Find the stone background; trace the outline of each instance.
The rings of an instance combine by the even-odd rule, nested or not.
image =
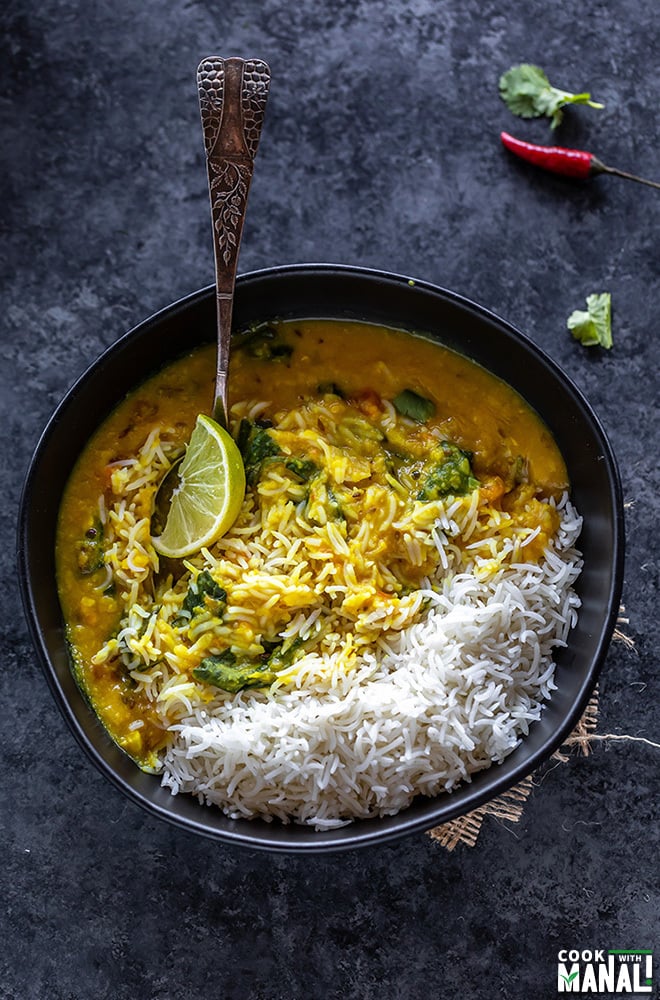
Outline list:
[[[304,260],[345,262],[397,271],[439,283],[474,299],[523,329],[565,368],[595,407],[618,455],[628,507],[625,600],[636,652],[614,643],[601,676],[602,731],[658,738],[658,338],[660,193],[609,177],[582,184],[543,174],[510,159],[498,145],[501,128],[538,142],[551,141],[546,123],[515,120],[498,99],[497,77],[514,62],[539,62],[558,86],[591,90],[605,110],[572,109],[557,135],[558,142],[592,149],[605,161],[660,179],[658,132],[660,22],[654,0],[513,1],[509,0],[223,0],[11,1],[0,12],[4,53],[0,59],[2,340],[1,576],[3,649],[0,672],[2,809],[0,997],[42,1000],[226,998],[456,998],[525,1000],[555,996],[557,950],[562,947],[651,948],[658,945],[657,752],[642,743],[611,743],[548,773],[516,827],[487,819],[477,848],[446,853],[423,834],[379,849],[322,857],[272,857],[195,838],[150,818],[107,783],[80,752],[53,703],[27,636],[14,575],[15,514],[24,472],[43,425],[63,393],[103,348],[150,313],[213,279],[205,174],[194,77],[199,58],[212,53],[263,56],[272,66],[273,86],[250,199],[240,270]],[[581,348],[566,332],[565,319],[593,290],[613,293],[615,348],[609,353]]]

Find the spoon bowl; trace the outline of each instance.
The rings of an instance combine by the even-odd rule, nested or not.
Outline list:
[[[154,536],[160,535],[164,531],[172,499],[175,493],[180,486],[180,467],[183,460],[183,454],[173,462],[162,480],[155,495],[153,511],[151,518],[151,531]]]

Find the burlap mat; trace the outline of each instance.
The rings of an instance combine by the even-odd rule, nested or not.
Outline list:
[[[536,774],[532,774],[500,796],[467,814],[428,831],[428,835],[449,851],[453,851],[460,843],[473,848],[478,840],[484,818],[488,816],[515,823],[521,819],[526,802],[538,781]],[[565,764],[573,751],[587,757],[591,752],[591,744],[596,741],[630,740],[645,743],[657,748],[658,744],[644,738],[617,734],[600,734],[596,733],[598,722],[598,688],[596,688],[576,728],[550,759],[557,764]],[[617,627],[614,632],[613,639],[624,644],[628,648],[634,651],[634,641]],[[629,624],[625,615],[625,609],[621,606],[617,625]]]

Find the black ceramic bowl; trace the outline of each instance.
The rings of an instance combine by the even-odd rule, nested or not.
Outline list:
[[[596,683],[616,619],[623,571],[623,523],[620,484],[610,445],[589,405],[558,367],[517,330],[480,307],[451,292],[399,276],[335,265],[303,265],[264,270],[239,277],[233,318],[236,328],[271,318],[331,318],[360,320],[423,333],[471,358],[513,386],[544,419],[564,455],[572,485],[572,497],[585,522],[580,541],[585,566],[577,587],[583,604],[568,647],[557,652],[556,693],[519,747],[501,764],[480,773],[452,793],[421,799],[395,817],[364,821],[323,833],[295,825],[229,819],[218,809],[202,806],[190,795],[171,796],[156,777],[145,774],[111,741],[77,686],[70,669],[56,587],[54,552],[57,513],[66,481],[90,434],[130,389],[163,364],[215,336],[215,289],[206,288],[168,307],[120,339],[93,364],[68,393],[50,421],[38,445],[26,481],[20,510],[19,563],[24,604],[33,639],[54,697],[78,741],[98,768],[133,801],[160,817],[187,830],[224,841],[268,850],[307,852],[340,850],[378,843],[435,826],[474,809],[521,780],[554,752],[575,726]]]

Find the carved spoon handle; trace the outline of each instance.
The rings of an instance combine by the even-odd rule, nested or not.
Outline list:
[[[253,166],[261,132],[270,83],[270,70],[266,63],[258,59],[224,58],[213,56],[201,60],[197,73],[200,110],[205,143],[213,229],[216,281],[218,347],[213,417],[224,426],[228,427],[228,396],[227,392],[233,299],[239,250]]]

